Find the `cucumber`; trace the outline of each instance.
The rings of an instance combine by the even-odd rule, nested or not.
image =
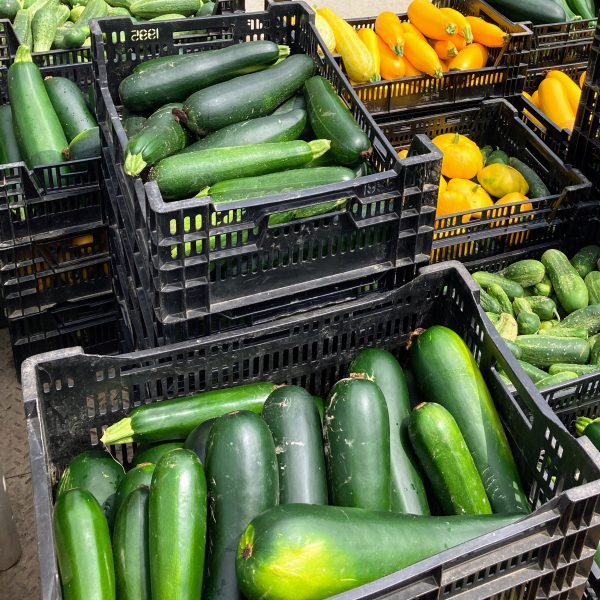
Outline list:
[[[269,428],[273,437],[279,470],[279,503],[284,504],[296,503],[315,504],[327,504],[327,487],[325,461],[321,431],[321,422],[316,405],[310,393],[298,386],[282,386],[274,390],[267,399],[263,408],[262,417]]]
[[[253,177],[245,177],[222,181],[200,192],[199,196],[210,195],[213,201],[217,204],[252,198],[268,197],[274,194],[282,194],[298,190],[312,188],[352,180],[354,175],[347,167],[317,167],[313,169],[295,169]],[[307,217],[330,211],[336,205],[337,201],[321,203],[305,208],[279,213],[270,217],[269,224],[285,222],[284,216],[289,220]]]
[[[587,331],[583,328],[560,328],[556,326],[549,328],[541,330],[538,334],[547,337],[574,337],[582,339],[587,340],[588,336]]]
[[[210,148],[240,146],[263,143],[288,141],[297,139],[304,129],[307,119],[305,110],[295,109],[282,114],[267,116],[240,122],[225,127],[188,146],[182,153],[194,152]]]
[[[489,287],[494,284],[499,285],[505,292],[511,301],[518,297],[525,296],[523,288],[521,285],[502,276],[482,271],[474,272],[472,276],[478,284],[481,287],[489,292]]]
[[[519,360],[519,363],[525,372],[531,379],[535,384],[548,376],[547,372],[523,360]]]
[[[499,315],[502,311],[502,307],[499,301],[495,298],[486,292],[485,290],[481,289],[480,292],[480,302],[481,306],[485,312],[491,312]]]
[[[538,335],[526,335],[522,336],[518,336],[515,342],[521,349],[521,359],[541,368],[550,366],[557,363],[564,363],[583,364],[587,363],[590,355],[590,349],[588,341],[579,338],[565,337],[554,337]]]
[[[12,21],[15,17],[17,13],[22,7],[22,6],[19,0],[0,0],[0,19],[8,19]]]
[[[555,375],[564,372],[573,372],[579,377],[600,372],[600,365],[591,364],[589,365],[578,365],[563,363],[558,363],[553,365],[549,369],[549,375]]]
[[[151,446],[143,445],[138,446],[134,454],[132,461],[132,468],[143,463],[151,463],[156,465],[162,456],[174,449],[183,447],[183,443],[179,442],[170,442]]]
[[[90,31],[89,22],[93,19],[98,19],[108,16],[108,11],[109,7],[105,0],[89,0],[84,10],[75,24],[68,30],[64,36],[64,46],[67,48],[79,48],[85,44],[86,39],[90,37]]]
[[[562,7],[550,0],[543,1],[539,0],[490,0],[489,4],[514,22],[530,21],[534,24],[563,23],[567,22],[567,16]]]
[[[513,263],[498,273],[502,276],[520,284],[523,287],[530,287],[542,282],[545,275],[545,267],[540,261],[532,259],[526,259]]]
[[[63,162],[63,151],[68,145],[59,120],[55,112],[45,88],[39,69],[32,61],[29,49],[25,46],[19,46],[15,58],[8,71],[8,88],[12,111],[15,134],[22,156],[30,169],[42,165]]]
[[[260,413],[265,400],[274,388],[274,384],[260,382],[240,386],[209,391],[191,396],[143,405],[135,408],[123,419],[107,428],[101,440],[106,445],[136,441],[146,443],[166,440],[185,439],[194,428],[205,421],[222,415],[233,410],[249,410]],[[151,462],[146,456],[146,461]]]
[[[587,306],[589,298],[587,289],[583,280],[568,260],[566,256],[559,250],[552,249],[544,252],[541,260],[552,283],[552,286],[561,305],[566,312],[570,313],[576,310]]]
[[[54,539],[62,586],[62,592],[65,599],[74,600],[109,600],[115,598],[115,579],[110,535],[106,519],[97,501],[91,493],[84,489],[71,489],[58,497],[53,509],[52,522]]]
[[[128,141],[126,157],[124,163],[124,171],[131,176],[137,176],[149,165],[153,165],[165,158],[183,150],[189,142],[189,135],[171,110],[181,108],[181,104],[167,104],[151,115],[148,119],[143,129]]]
[[[121,600],[151,600],[150,582],[149,535],[149,521],[148,516],[149,490],[148,486],[140,485],[130,493],[117,513],[113,535],[114,565],[117,597]]]
[[[506,313],[510,315],[514,315],[513,306],[510,299],[504,290],[500,285],[494,283],[488,287],[488,291],[489,295],[493,297],[499,304],[502,312]]]
[[[526,181],[529,187],[528,197],[533,199],[547,197],[551,195],[550,191],[536,172],[522,161],[514,157],[511,157],[509,162],[510,166],[519,171]]]
[[[73,138],[69,144],[67,151],[68,160],[77,160],[101,157],[101,147],[99,127],[98,126],[83,131]]]
[[[143,485],[149,487],[151,484],[152,476],[155,469],[155,464],[149,463],[142,463],[130,469],[121,480],[116,491],[114,503],[114,511],[116,515],[123,504],[131,493],[138,487]]]
[[[535,384],[538,389],[544,389],[567,381],[571,381],[578,378],[577,372],[572,371],[562,371],[560,372],[549,376],[541,380]]]
[[[189,96],[183,104],[182,122],[192,131],[198,135],[204,135],[208,132],[220,129],[228,125],[249,119],[268,115],[281,103],[297,92],[314,71],[315,65],[312,58],[304,54],[298,54],[289,57],[266,71],[243,75],[198,91]]]
[[[287,100],[276,109],[273,111],[273,115],[277,115],[286,113],[293,110],[300,109],[306,111],[306,101],[303,95],[296,95]]]
[[[150,574],[152,600],[199,600],[202,590],[203,572],[205,553],[207,518],[207,491],[205,474],[202,464],[194,452],[184,449],[175,449],[166,454],[156,466],[152,480],[148,504]]]
[[[600,304],[594,304],[574,311],[563,319],[556,327],[556,329],[582,328],[586,330],[588,337],[600,332]]]
[[[67,21],[67,22],[57,29],[53,40],[52,49],[64,49],[68,48],[65,39],[70,30],[75,25],[71,21]]]
[[[534,295],[549,297],[552,295],[553,291],[552,285],[550,280],[546,274],[540,283],[536,284],[533,288]]]
[[[566,0],[552,0],[557,4],[563,8],[567,17],[567,21],[580,20],[583,18],[579,15],[575,14],[571,9]]]
[[[583,416],[581,416],[576,418],[576,425],[575,427],[578,434],[587,436],[594,445],[600,450],[600,419],[593,419]]]
[[[527,297],[527,301],[532,312],[536,314],[542,320],[551,320],[557,316],[557,307],[553,300],[545,296],[533,295]]]
[[[492,510],[480,477],[457,423],[449,412],[441,405],[434,403],[422,403],[413,410],[409,420],[408,428],[411,442],[424,471],[425,472],[445,515],[491,514]]]
[[[201,0],[170,0],[166,3],[165,0],[132,0],[129,4],[128,8],[131,14],[137,18],[142,19],[150,19],[168,13],[175,13],[187,16],[194,15],[201,6]]]
[[[506,341],[514,341],[518,334],[518,324],[515,318],[512,315],[502,312],[499,319],[495,326],[495,327],[500,336]]]
[[[338,381],[330,391],[326,405],[323,430],[328,478],[330,503],[339,506],[366,508],[377,510],[389,510],[391,485],[390,470],[390,427],[386,401],[378,385],[371,381],[363,374],[355,374],[355,376]]]
[[[109,2],[106,2],[109,4],[108,13],[107,17],[112,17],[121,16],[126,17],[132,19],[135,23],[135,20],[129,11],[126,7],[115,7],[111,6]]]
[[[532,311],[527,296],[522,298],[517,298],[513,301],[512,306],[513,310],[513,314],[517,316],[523,312],[527,312],[531,313]]]
[[[176,155],[163,159],[150,170],[150,179],[156,181],[164,198],[170,200],[193,197],[206,187],[228,179],[263,175],[268,173],[301,167],[315,157],[327,151],[330,145],[328,140],[316,140],[308,143],[300,140],[226,148],[216,148]]]
[[[206,451],[210,430],[216,419],[210,419],[202,423],[192,430],[185,440],[184,448],[194,451],[197,455],[202,463],[205,464],[206,460]]]
[[[519,347],[512,341],[508,340],[504,338],[503,340],[505,344],[509,349],[511,353],[515,358],[519,359],[521,355],[521,351]]]
[[[575,269],[582,278],[585,278],[589,273],[595,269],[597,263],[600,258],[600,246],[596,245],[588,245],[577,252],[570,262]]]
[[[498,148],[494,151],[490,153],[485,162],[485,165],[497,164],[501,164],[508,165],[509,163],[509,157],[507,153],[503,151]]]
[[[596,338],[592,343],[592,337],[589,342],[591,347],[590,363],[594,365],[600,365],[600,338]]]
[[[579,15],[584,19],[595,19],[597,15],[595,4],[593,0],[569,0],[569,3],[574,12]]]
[[[600,271],[590,271],[585,277],[584,281],[588,290],[589,300],[590,305],[600,304]]]
[[[46,52],[50,50],[57,30],[62,25],[69,19],[70,11],[68,7],[56,0],[50,0],[36,12],[32,19],[33,52]]]
[[[499,314],[490,312],[486,312],[487,317],[489,318],[493,325],[499,322],[499,318],[500,318]]]
[[[89,491],[98,502],[103,510],[110,528],[114,521],[116,493],[120,482],[124,476],[124,471],[122,465],[106,452],[97,449],[83,452],[76,456],[70,463],[63,473],[59,482],[56,494],[57,499],[71,489],[80,488]]]
[[[517,316],[518,333],[522,335],[534,334],[538,332],[541,324],[540,319],[535,313],[523,311]]]
[[[331,139],[331,155],[340,165],[352,166],[371,155],[372,151],[371,143],[367,135],[360,127],[329,81],[320,76],[313,76],[304,83],[304,94],[306,99],[308,116],[311,127],[317,138]]]
[[[0,106],[0,165],[9,164],[19,162],[21,158],[13,125],[12,113],[10,104]]]
[[[82,13],[85,8],[85,5],[76,4],[71,10],[69,16],[69,20],[73,23],[74,23],[78,20]]]
[[[33,13],[28,9],[19,9],[15,17],[13,24],[13,29],[18,41],[21,46],[26,46],[29,48],[33,46],[32,23]]]
[[[144,128],[148,118],[141,116],[131,116],[124,119],[122,124],[125,132],[128,138],[132,137],[142,130]]]
[[[507,439],[491,396],[472,354],[462,340],[454,331],[442,326],[433,326],[417,337],[412,346],[410,354],[411,368],[426,400],[440,404],[450,412],[460,428],[484,485],[493,511],[500,513],[530,513],[529,503],[521,485],[519,475]]]
[[[411,414],[410,398],[405,373],[394,356],[385,350],[372,348],[361,351],[349,366],[349,373],[364,374],[378,386],[383,394],[387,407],[390,429],[390,464],[391,486],[391,511],[396,512],[425,515],[430,513],[424,484],[417,469],[418,463],[414,455],[408,435],[408,424]]]
[[[435,517],[408,515],[332,506],[285,505],[270,510],[255,518],[246,528],[241,537],[237,551],[237,573],[242,593],[248,598],[276,598],[280,600],[307,600],[330,597],[390,574],[442,551],[510,524],[520,518],[514,515],[444,516]],[[359,591],[348,596],[358,598]]]
[[[554,319],[552,320],[546,321],[542,321],[540,327],[540,331],[548,330],[553,328],[558,322],[559,321]]]
[[[171,14],[162,14],[149,19],[150,22],[169,20],[185,19],[186,15],[174,13],[169,13]]]
[[[209,1],[204,3],[199,9],[196,14],[196,16],[208,16],[213,15],[217,5],[213,2],[209,0]]]
[[[194,92],[243,74],[264,69],[289,53],[289,48],[266,40],[260,40],[237,44],[221,49],[158,58],[143,63],[135,69],[133,73],[124,79],[119,86],[119,95],[124,106],[134,112],[147,112],[155,110],[167,103],[182,102]]]
[[[47,77],[44,81],[45,89],[57,115],[67,139],[70,143],[78,134],[98,126],[95,118],[88,107],[83,94],[75,83],[63,77]]]
[[[202,596],[203,600],[211,600],[215,598],[240,598],[235,569],[236,550],[241,536],[250,521],[255,517],[278,503],[279,486],[278,481],[278,469],[274,443],[267,425],[258,415],[245,411],[240,411],[222,416],[215,421],[209,436],[206,467],[208,479],[209,511],[206,578]]]

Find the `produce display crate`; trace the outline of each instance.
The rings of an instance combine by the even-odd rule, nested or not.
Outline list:
[[[568,166],[539,139],[520,118],[517,110],[504,99],[487,100],[471,107],[423,116],[380,122],[381,129],[397,150],[407,146],[415,134],[425,134],[432,138],[442,133],[457,132],[468,136],[481,146],[487,144],[500,147],[510,155],[517,157],[534,169],[552,192],[551,196],[508,205],[501,209],[494,207],[482,210],[482,218],[469,220],[477,209],[436,219],[431,261],[456,260],[467,262],[500,255],[555,237],[557,229],[570,222],[577,207],[588,199],[591,185],[578,170]],[[518,212],[521,206],[529,202],[534,209],[524,212]],[[517,216],[509,218],[511,212]]]
[[[489,98],[500,98],[520,94],[523,88],[528,64],[532,33],[525,24],[516,24],[511,22],[494,9],[481,0],[433,0],[434,4],[440,7],[451,7],[468,16],[477,16],[495,24],[512,36],[505,48],[489,48],[489,55],[493,66],[465,71],[446,72],[443,78],[437,80],[426,75],[373,83],[356,84],[354,89],[369,111],[377,116],[381,114],[415,112],[435,106],[440,110],[456,103],[472,102]],[[348,22],[355,28],[375,28],[375,16],[367,19],[349,19]],[[399,14],[399,18],[403,21],[409,20],[406,14]]]
[[[185,20],[185,29],[207,30],[206,34],[175,36],[183,24],[176,21],[137,26],[124,19],[103,20],[92,26],[98,85],[97,95],[99,123],[107,146],[106,162],[115,165],[117,184],[135,231],[128,230],[130,239],[138,238],[152,287],[153,305],[163,323],[187,323],[192,318],[238,311],[253,311],[266,303],[283,302],[301,295],[316,296],[353,280],[358,283],[405,269],[410,271],[429,261],[441,154],[423,135],[413,141],[409,158],[401,160],[346,82],[338,66],[327,56],[321,56],[312,12],[300,1],[271,4],[265,12]],[[126,177],[122,169],[127,140],[119,118],[118,85],[140,61],[157,55],[206,50],[256,38],[266,38],[290,46],[293,52],[304,51],[314,58],[318,72],[331,81],[338,92],[345,92],[353,115],[374,144],[370,161],[377,172],[348,182],[267,198],[228,203],[228,210],[216,210],[210,197],[165,203],[155,183],[142,184],[141,179]],[[279,225],[269,225],[269,217],[284,209],[314,207],[327,201],[341,201],[339,206],[327,213]],[[152,34],[157,40],[151,44],[132,41]],[[121,40],[110,45],[102,40]]]
[[[587,440],[576,441],[557,420],[531,384],[515,377],[516,362],[499,340],[477,302],[479,292],[461,264],[453,263],[423,268],[419,276],[401,288],[370,299],[346,303],[239,331],[158,349],[111,357],[87,355],[77,348],[33,358],[23,366],[23,393],[28,426],[43,598],[57,600],[61,597],[50,520],[53,492],[64,468],[76,454],[97,444],[104,428],[125,415],[134,406],[217,388],[263,380],[300,385],[314,394],[324,395],[338,379],[346,375],[349,363],[360,349],[370,346],[389,349],[404,363],[409,335],[417,328],[441,323],[456,330],[471,348],[492,391],[528,495],[537,510],[519,522],[446,551],[385,578],[336,597],[346,599],[396,597],[400,598],[499,597],[530,598],[551,597],[580,598],[584,591],[600,534],[600,455]],[[519,404],[496,373],[496,365],[502,367],[519,392]],[[128,464],[132,446],[109,447],[117,459]]]

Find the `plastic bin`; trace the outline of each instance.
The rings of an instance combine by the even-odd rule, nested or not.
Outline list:
[[[174,37],[182,22],[159,22],[150,31],[146,25],[133,26],[127,19],[111,19],[98,22],[93,29],[99,87],[97,96],[99,122],[106,141],[106,164],[115,164],[117,185],[123,197],[129,238],[138,240],[152,286],[152,304],[163,323],[180,323],[209,314],[256,311],[266,304],[284,303],[305,293],[315,297],[352,280],[357,284],[403,269],[414,272],[415,266],[429,262],[439,170],[440,154],[427,138],[415,138],[410,157],[401,161],[346,82],[337,65],[326,56],[320,56],[313,15],[301,1],[272,4],[266,12],[186,20],[184,27],[208,31],[202,35]],[[210,198],[165,202],[154,182],[143,185],[141,179],[126,177],[122,167],[127,139],[119,120],[118,84],[145,57],[219,47],[258,36],[291,45],[292,52],[305,51],[315,59],[318,71],[330,80],[338,91],[346,90],[352,112],[373,143],[371,162],[378,172],[352,181],[295,193],[227,204],[229,209],[217,211]],[[339,200],[341,205],[327,213],[279,225],[269,225],[269,217],[284,208],[314,207],[324,202]],[[157,37],[158,43],[133,42],[151,35]],[[102,38],[124,40],[111,45]]]
[[[394,80],[360,84],[353,86],[358,95],[370,112],[376,115],[390,113],[416,112],[429,109],[434,105],[439,111],[455,103],[472,102],[489,98],[508,97],[521,93],[525,80],[532,34],[525,24],[516,24],[511,22],[483,1],[477,0],[433,0],[438,7],[451,7],[468,16],[477,16],[495,24],[512,35],[506,48],[489,49],[489,61],[493,66],[461,72],[448,72],[439,80],[425,75]],[[348,22],[355,28],[374,28],[375,17],[365,19],[349,19]],[[400,19],[404,21],[408,20],[407,14],[400,14]]]
[[[314,394],[324,395],[346,373],[349,363],[360,349],[370,346],[386,348],[405,360],[405,345],[413,329],[440,323],[451,327],[464,337],[477,359],[494,396],[529,497],[537,510],[520,522],[447,551],[338,598],[398,598],[582,597],[600,534],[600,455],[587,440],[578,441],[568,434],[530,383],[514,377],[515,361],[500,343],[477,303],[478,291],[460,263],[425,267],[416,279],[399,289],[366,301],[360,300],[205,339],[117,357],[89,356],[76,348],[30,359],[23,367],[23,392],[28,425],[43,597],[48,600],[61,598],[50,521],[53,490],[63,469],[74,455],[97,444],[104,428],[126,414],[133,406],[211,389],[267,379],[306,387]],[[493,365],[502,366],[520,392],[519,404],[500,380]],[[110,447],[117,459],[127,462],[132,450],[130,446]]]
[[[556,228],[571,221],[576,207],[587,200],[591,185],[579,171],[564,164],[521,120],[517,110],[504,99],[485,100],[478,105],[467,108],[380,123],[381,129],[397,150],[405,147],[417,133],[425,134],[432,138],[441,133],[456,132],[467,135],[480,145],[488,144],[502,149],[525,162],[538,173],[553,194],[546,198],[534,199],[512,205],[505,205],[503,209],[493,208],[483,209],[481,218],[469,220],[477,209],[436,219],[431,262],[456,259],[465,262],[501,255],[554,237]],[[532,210],[520,212],[521,206],[528,203],[532,204]],[[518,215],[509,219],[510,214]]]

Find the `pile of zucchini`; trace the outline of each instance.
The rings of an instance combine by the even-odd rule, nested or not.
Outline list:
[[[325,403],[300,387],[260,382],[137,407],[104,432],[104,445],[138,443],[128,472],[104,451],[92,450],[76,456],[60,478],[53,515],[54,536],[65,598],[85,599],[93,588],[96,598],[128,598],[161,600],[235,598],[321,599],[389,574],[458,544],[516,521],[531,511],[503,428],[487,386],[469,349],[455,332],[439,325],[413,333],[409,372],[402,369],[393,355],[381,349],[365,349],[350,363],[348,376],[334,384]]]
[[[90,20],[106,17],[123,16],[129,17],[135,22],[185,18],[189,16],[206,16],[214,14],[217,8],[216,2],[199,0],[171,0],[167,2],[155,0],[80,0],[0,0],[0,19],[11,19],[19,44],[30,46],[34,52],[46,52],[52,49],[70,49],[90,46]]]
[[[119,86],[119,95],[126,112],[123,124],[129,139],[123,167],[127,175],[138,176],[149,167],[148,178],[157,182],[164,200],[174,200],[210,195],[215,203],[261,197],[350,180],[370,169],[365,160],[372,153],[371,143],[330,83],[322,77],[314,75],[315,65],[312,58],[304,54],[289,55],[289,47],[263,40],[243,43],[220,49],[193,54],[160,57],[140,64]]]
[[[535,385],[541,389],[593,373],[600,373],[600,245],[588,245],[575,254],[571,260],[561,251],[554,249],[547,250],[539,260],[527,259],[515,262],[496,274],[480,271],[472,275],[481,288],[481,306]]]
[[[30,169],[44,165],[100,156],[100,138],[97,122],[81,91],[75,83],[63,77],[47,77],[44,81],[38,67],[32,61],[30,49],[26,46],[20,46],[8,73],[8,89],[10,104],[0,107],[0,165],[24,161]]]

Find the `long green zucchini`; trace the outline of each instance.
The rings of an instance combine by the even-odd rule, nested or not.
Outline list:
[[[101,440],[105,445],[135,441],[147,443],[166,440],[183,439],[197,426],[205,421],[222,415],[233,410],[249,410],[260,414],[266,399],[276,386],[270,383],[261,382],[234,387],[204,392],[193,396],[138,406],[126,417],[107,428]]]
[[[150,463],[156,465],[163,456],[171,450],[184,447],[182,442],[168,442],[166,443],[151,445],[139,445],[135,452],[132,461],[132,467],[145,463]]]
[[[68,160],[77,160],[101,157],[101,147],[99,127],[96,126],[81,132],[76,137],[71,140],[67,152]]]
[[[115,514],[118,514],[119,509],[133,491],[137,488],[142,485],[150,487],[152,478],[155,468],[155,464],[149,463],[141,463],[128,470],[119,483],[116,493],[114,503],[114,508]]]
[[[169,0],[168,4],[163,0],[132,0],[127,8],[131,14],[140,19],[151,19],[169,13],[175,13],[183,15],[187,17],[195,14],[202,4],[202,0]]]
[[[17,142],[14,129],[12,115],[11,106],[8,104],[0,106],[0,164],[8,164],[18,162],[22,159]]]
[[[185,440],[184,448],[194,451],[204,466],[206,459],[206,452],[210,430],[216,419],[210,419],[202,423],[192,430]]]
[[[419,516],[332,506],[283,505],[264,512],[247,526],[239,542],[237,553],[237,574],[242,592],[247,599],[308,600],[330,597],[390,574],[442,551],[515,522],[520,517],[513,515],[446,516],[442,517]]]
[[[513,21],[517,22],[524,21],[530,21],[534,24],[563,23],[567,21],[567,16],[563,8],[551,0],[490,0],[489,4]]]

